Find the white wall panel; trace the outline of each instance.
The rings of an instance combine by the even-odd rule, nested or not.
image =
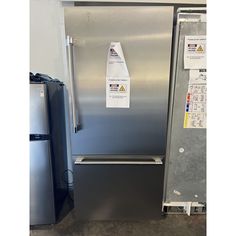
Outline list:
[[[62,4],[59,0],[31,0],[30,3],[30,70],[33,72],[39,72],[47,74],[53,77],[56,77],[61,80],[65,80],[66,74],[65,66],[66,60],[66,52],[64,46],[65,42],[64,27],[64,13],[63,9]]]

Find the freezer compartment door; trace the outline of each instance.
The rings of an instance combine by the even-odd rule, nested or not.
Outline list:
[[[47,94],[46,85],[44,84],[30,84],[30,134],[49,134],[48,113],[47,98]]]
[[[31,141],[30,144],[30,225],[49,224],[55,223],[54,197],[53,190],[53,183],[52,174],[50,149],[50,145],[49,141],[45,140],[46,141]]]
[[[100,165],[97,161],[95,163],[89,162],[81,164],[76,163],[74,167],[75,175],[74,181],[75,183],[74,191],[75,205],[75,210],[79,220],[133,220],[156,219],[161,218],[161,211],[163,187],[163,164],[154,162],[145,164],[139,162],[136,164],[126,161],[122,162],[118,161],[114,164],[109,161],[107,162],[103,160]]]

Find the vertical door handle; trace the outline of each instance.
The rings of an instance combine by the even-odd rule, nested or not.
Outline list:
[[[75,93],[74,74],[74,69],[73,46],[74,48],[72,37],[68,36],[67,37],[66,41],[67,43],[67,52],[68,66],[69,72],[70,88],[71,100],[72,106],[72,110],[73,128],[75,133],[78,132],[80,124],[78,110],[75,99]]]

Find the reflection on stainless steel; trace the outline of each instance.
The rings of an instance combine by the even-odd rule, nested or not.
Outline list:
[[[47,90],[45,84],[30,84],[30,134],[49,134],[48,115],[47,100],[44,98],[47,98]]]
[[[50,151],[50,141],[46,140],[41,141],[34,141],[30,142],[30,225],[46,224],[55,222],[55,215],[53,185],[53,180],[51,164],[50,160],[51,156]]]
[[[78,94],[76,98],[80,111],[80,118],[81,128],[77,134],[72,134],[72,149],[73,155],[106,154],[118,154],[122,155],[135,154],[158,155],[165,153],[169,79],[171,48],[173,13],[173,7],[106,7],[82,7],[66,8],[65,12],[66,34],[74,38],[75,87]],[[111,41],[117,41],[121,43],[131,80],[130,109],[122,109],[106,108],[106,91],[105,87],[106,79],[106,67],[107,51]]]

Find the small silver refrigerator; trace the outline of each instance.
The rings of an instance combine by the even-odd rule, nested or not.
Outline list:
[[[54,210],[54,205],[53,180],[51,164],[51,152],[49,134],[49,125],[48,112],[47,95],[46,84],[30,84],[30,225],[40,224],[44,224],[51,221],[55,221]]]
[[[66,162],[66,148],[64,135],[61,135],[58,139],[53,136],[60,136],[57,134],[63,134],[63,123],[65,122],[63,118],[63,83],[31,82],[30,85],[30,225],[51,224],[56,223],[58,218],[67,194],[67,185],[62,176],[67,169]],[[55,122],[54,115],[58,115],[61,117]],[[57,146],[61,145],[59,151]]]

